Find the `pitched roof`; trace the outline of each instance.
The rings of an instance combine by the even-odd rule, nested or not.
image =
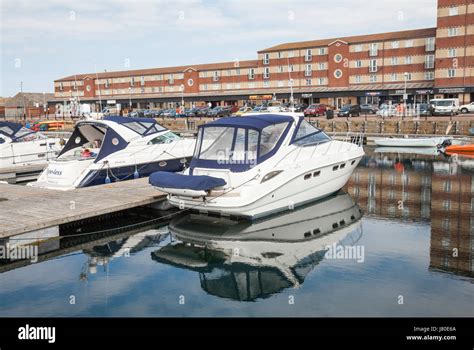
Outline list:
[[[346,37],[317,40],[287,43],[286,43],[275,46],[259,51],[259,53],[277,51],[296,49],[308,48],[326,46],[337,40],[346,42],[350,44],[383,41],[389,40],[419,38],[436,36],[436,28],[425,28],[421,29],[375,34],[352,36]]]
[[[246,60],[242,61],[236,62],[226,62],[205,64],[201,64],[181,66],[157,68],[142,69],[136,70],[115,71],[94,73],[80,74],[73,75],[56,80],[54,82],[81,80],[89,76],[94,78],[98,77],[99,79],[131,76],[152,75],[171,73],[181,73],[190,68],[198,71],[207,70],[218,70],[240,68],[257,67],[258,61],[256,60]]]
[[[5,103],[5,107],[14,107],[23,106],[24,103],[27,106],[33,106],[38,102],[41,106],[45,101],[47,102],[54,99],[54,93],[35,93],[21,92],[8,99]]]

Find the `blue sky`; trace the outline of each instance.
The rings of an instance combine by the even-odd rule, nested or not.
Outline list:
[[[53,80],[76,73],[87,73],[96,71],[134,69],[249,59],[255,59],[257,50],[286,42],[429,27],[436,25],[436,0],[335,0],[331,1],[315,0],[180,0],[69,0],[2,0],[0,6],[1,46],[1,77],[0,96],[11,96],[18,92],[22,80],[24,92],[53,92]]]

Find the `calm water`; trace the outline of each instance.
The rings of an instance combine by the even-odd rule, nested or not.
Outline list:
[[[343,192],[317,203],[254,223],[238,223],[193,215],[175,217],[172,221],[139,228],[128,232],[113,230],[90,236],[86,233],[111,229],[125,224],[145,221],[157,213],[135,213],[92,226],[62,228],[62,239],[43,248],[41,261],[33,265],[21,261],[7,262],[0,265],[0,316],[474,316],[474,223],[472,211],[474,184],[474,160],[460,158],[457,162],[429,154],[411,154],[375,153],[373,149],[367,149],[367,154]],[[80,231],[79,238],[69,235]]]

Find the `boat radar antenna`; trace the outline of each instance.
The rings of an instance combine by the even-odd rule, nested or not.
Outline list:
[[[287,62],[289,79],[290,93],[290,110],[291,112],[295,112],[294,100],[293,89],[293,80],[291,76],[291,72],[290,67],[289,57],[287,55]]]

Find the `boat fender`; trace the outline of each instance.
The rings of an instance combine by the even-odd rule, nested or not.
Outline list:
[[[107,174],[105,180],[105,184],[109,184],[111,183],[111,179],[110,179],[108,170],[107,169]]]
[[[138,179],[140,176],[136,165],[135,167],[135,171],[133,175],[134,180],[135,179]]]

